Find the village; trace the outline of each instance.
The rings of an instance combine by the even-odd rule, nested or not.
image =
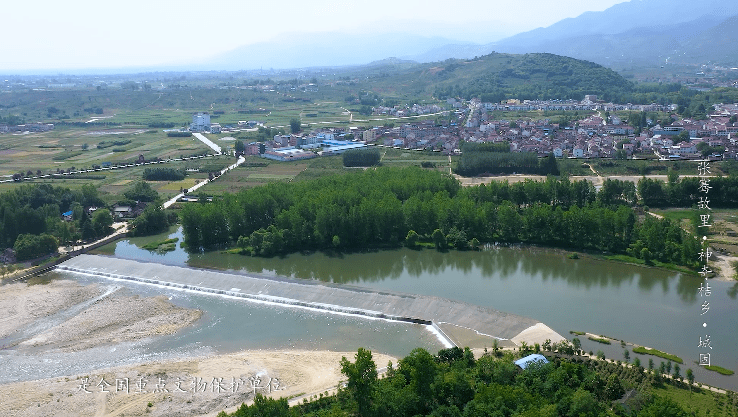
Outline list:
[[[418,150],[430,150],[447,154],[460,153],[460,142],[509,142],[513,152],[534,152],[541,156],[552,154],[558,158],[658,158],[663,160],[686,159],[738,159],[738,104],[718,105],[705,121],[680,118],[675,113],[676,105],[640,105],[604,103],[589,95],[583,101],[529,101],[509,100],[503,103],[484,103],[476,99],[466,101],[451,99],[446,103],[453,109],[443,110],[438,105],[426,106],[373,107],[373,116],[394,116],[399,119],[427,114],[443,114],[451,117],[427,118],[397,125],[391,124],[375,127],[354,127],[322,128],[312,131],[275,136],[271,141],[261,144],[255,142],[246,144],[246,154],[257,155],[280,160],[298,160],[337,153],[338,149],[351,149],[361,145],[349,146],[350,142]],[[537,112],[567,112],[584,115],[565,124],[553,123],[549,118],[505,118],[504,113]],[[671,123],[662,125],[656,120],[646,119],[643,127],[635,127],[621,114],[658,114],[671,114]],[[309,150],[319,148],[332,149],[332,152],[314,153]]]

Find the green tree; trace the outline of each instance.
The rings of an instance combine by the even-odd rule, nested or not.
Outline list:
[[[606,398],[612,401],[616,400],[622,397],[625,391],[617,374],[612,374],[608,377],[604,393]]]
[[[163,209],[157,205],[149,205],[144,211],[144,212],[132,221],[130,234],[133,236],[145,236],[159,233],[165,230],[169,225],[169,220]]]
[[[406,357],[400,361],[399,372],[401,372],[409,382],[410,388],[417,396],[421,403],[421,414],[425,414],[432,402],[432,393],[431,386],[435,380],[437,369],[436,362],[433,356],[425,350],[421,348],[416,348]]]
[[[405,240],[406,246],[412,248],[416,246],[419,238],[418,234],[413,230],[409,230],[407,234]]]
[[[124,192],[124,196],[130,200],[145,202],[152,202],[158,198],[158,192],[152,188],[147,182],[143,181],[137,181],[134,185]]]
[[[355,357],[355,361],[353,364],[344,357],[340,361],[342,374],[348,378],[347,389],[358,406],[358,416],[368,416],[370,412],[374,391],[378,376],[377,370],[370,351],[363,348],[359,348]]]
[[[692,387],[693,383],[694,385],[695,378],[694,374],[691,368],[688,368],[686,372],[686,377],[688,381],[690,388],[690,393],[692,389]]]
[[[17,237],[13,248],[16,253],[16,257],[18,261],[23,261],[40,257],[57,251],[58,247],[58,242],[56,238],[48,234],[45,233],[40,235],[22,234]]]
[[[290,125],[291,133],[296,134],[300,132],[301,128],[301,124],[300,120],[296,118],[292,118],[291,120],[290,118]]]
[[[92,225],[91,221],[87,220],[81,224],[81,234],[82,240],[87,241],[88,241],[95,238],[96,237],[96,233],[94,228]],[[86,219],[86,215],[84,218]]]
[[[569,412],[567,415],[580,417],[582,416],[587,417],[591,416],[594,417],[599,415],[599,406],[596,399],[593,394],[586,390],[580,388],[571,395],[571,402]]]
[[[680,405],[673,400],[667,397],[657,396],[652,403],[643,408],[638,414],[639,417],[688,417],[689,415]]]
[[[446,235],[445,240],[448,244],[457,249],[463,250],[468,248],[468,241],[466,233],[462,230],[460,230],[456,227],[452,227],[448,234]]]
[[[575,338],[572,339],[572,343],[574,348],[578,355],[581,348],[581,343],[580,339],[575,337]]]
[[[95,231],[95,233],[98,237],[107,235],[110,231],[113,223],[113,219],[111,214],[109,210],[105,209],[98,209],[93,213],[92,218],[92,226]]]
[[[435,246],[437,249],[441,249],[445,247],[446,243],[446,238],[443,234],[443,232],[439,229],[435,229],[433,232],[431,237],[433,241]]]
[[[250,407],[244,404],[232,415],[239,417],[282,417],[294,415],[288,404],[288,400],[285,398],[276,399],[264,396],[258,392],[254,398],[254,402]],[[226,417],[225,411],[217,416],[220,417]]]
[[[473,250],[478,250],[480,246],[480,241],[475,237],[470,240],[469,245]]]
[[[235,153],[237,157],[244,154],[245,152],[245,147],[244,143],[240,140],[236,140],[234,144]]]

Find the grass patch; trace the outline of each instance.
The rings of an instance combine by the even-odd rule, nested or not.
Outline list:
[[[179,192],[180,188],[185,189],[193,188],[192,187],[197,184],[198,180],[195,178],[186,178],[186,179],[179,181],[172,182],[164,185],[159,188],[160,190],[175,191]]]
[[[264,180],[283,180],[290,179],[294,178],[294,175],[284,174],[279,174],[259,173],[253,173],[248,176],[249,179]]]
[[[595,258],[603,259],[605,260],[629,263],[639,265],[657,267],[692,275],[696,275],[697,273],[689,268],[670,263],[666,263],[655,260],[653,260],[651,264],[646,264],[644,260],[626,255],[622,254],[616,254],[614,255],[591,255]]]
[[[80,155],[85,152],[83,151],[72,151],[68,152],[65,152],[58,155],[53,156],[51,159],[55,161],[61,161],[75,157]]]
[[[632,348],[632,352],[636,353],[655,356],[675,362],[683,365],[683,359],[675,355],[663,352],[656,349],[651,349],[640,346]]]
[[[609,339],[591,336],[589,336],[588,339],[599,343],[610,345],[611,343],[611,341]]]
[[[578,336],[582,336],[586,334],[587,333],[583,332],[571,330],[570,333],[571,334],[577,335]]]
[[[176,244],[179,239],[177,238],[168,239],[161,241],[155,242],[151,242],[147,244],[142,246],[142,248],[153,252],[162,253],[173,251],[176,249]]]
[[[708,366],[703,367],[708,370],[720,373],[720,374],[729,376],[734,374],[734,371],[733,371],[729,369],[718,366],[712,365]]]
[[[659,387],[654,387],[652,392],[656,395],[670,398],[677,403],[687,411],[687,415],[691,416],[704,417],[729,416],[734,414],[730,412],[731,407],[728,405],[730,400],[725,394],[720,394],[714,393],[706,389],[697,389],[693,387],[691,392],[687,389],[674,386],[670,384],[664,384]]]

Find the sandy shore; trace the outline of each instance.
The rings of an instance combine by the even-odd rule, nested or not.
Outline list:
[[[170,303],[166,297],[142,297],[126,294],[126,291],[114,286],[106,287],[99,285],[83,286],[72,280],[55,280],[47,284],[28,285],[23,282],[0,287],[0,338],[6,338],[3,348],[13,347],[20,349],[29,347],[42,346],[46,349],[59,349],[65,351],[77,351],[105,344],[138,340],[152,336],[170,334],[195,322],[203,312],[178,307]]]
[[[97,284],[84,287],[74,281],[66,280],[64,281],[54,281],[46,285],[28,285],[24,283],[17,283],[0,286],[0,338],[7,337],[35,320],[51,315],[92,298],[100,295],[103,291]]]
[[[233,411],[244,402],[250,401],[256,393],[299,400],[304,396],[316,395],[334,389],[342,378],[339,363],[343,355],[352,360],[356,352],[252,350],[233,354],[159,361],[92,371],[86,374],[10,383],[0,385],[0,416],[127,416],[144,415],[163,416],[216,415],[225,409]],[[174,306],[165,296],[147,297],[132,295],[124,288],[99,284],[84,286],[69,280],[55,280],[45,284],[31,285],[20,283],[0,286],[0,338],[5,340],[3,348],[31,355],[40,348],[44,351],[78,352],[81,356],[91,347],[132,341],[159,335],[170,334],[193,323],[201,316],[202,312]],[[381,368],[398,359],[376,353],[374,362]]]
[[[339,362],[343,356],[353,361],[355,352],[300,351],[276,351],[254,350],[209,357],[155,362],[132,366],[112,368],[81,375],[0,385],[0,414],[7,416],[136,416],[140,415],[163,416],[215,415],[224,410],[231,412],[258,393],[278,398],[316,395],[335,388],[342,378]],[[374,353],[373,358],[378,367],[384,367],[390,361],[396,363],[396,358]]]

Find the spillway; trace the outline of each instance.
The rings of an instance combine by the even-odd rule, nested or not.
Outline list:
[[[441,323],[462,327],[503,340],[525,340],[530,343],[543,343],[542,337],[556,341],[564,338],[536,320],[462,302],[438,297],[377,291],[351,286],[281,277],[269,277],[246,275],[236,272],[225,272],[136,261],[97,255],[81,255],[57,265],[59,270],[81,273],[116,280],[125,280],[180,289],[241,298],[248,300],[281,304],[376,318],[422,324],[433,326],[445,344],[456,344],[436,324]]]

